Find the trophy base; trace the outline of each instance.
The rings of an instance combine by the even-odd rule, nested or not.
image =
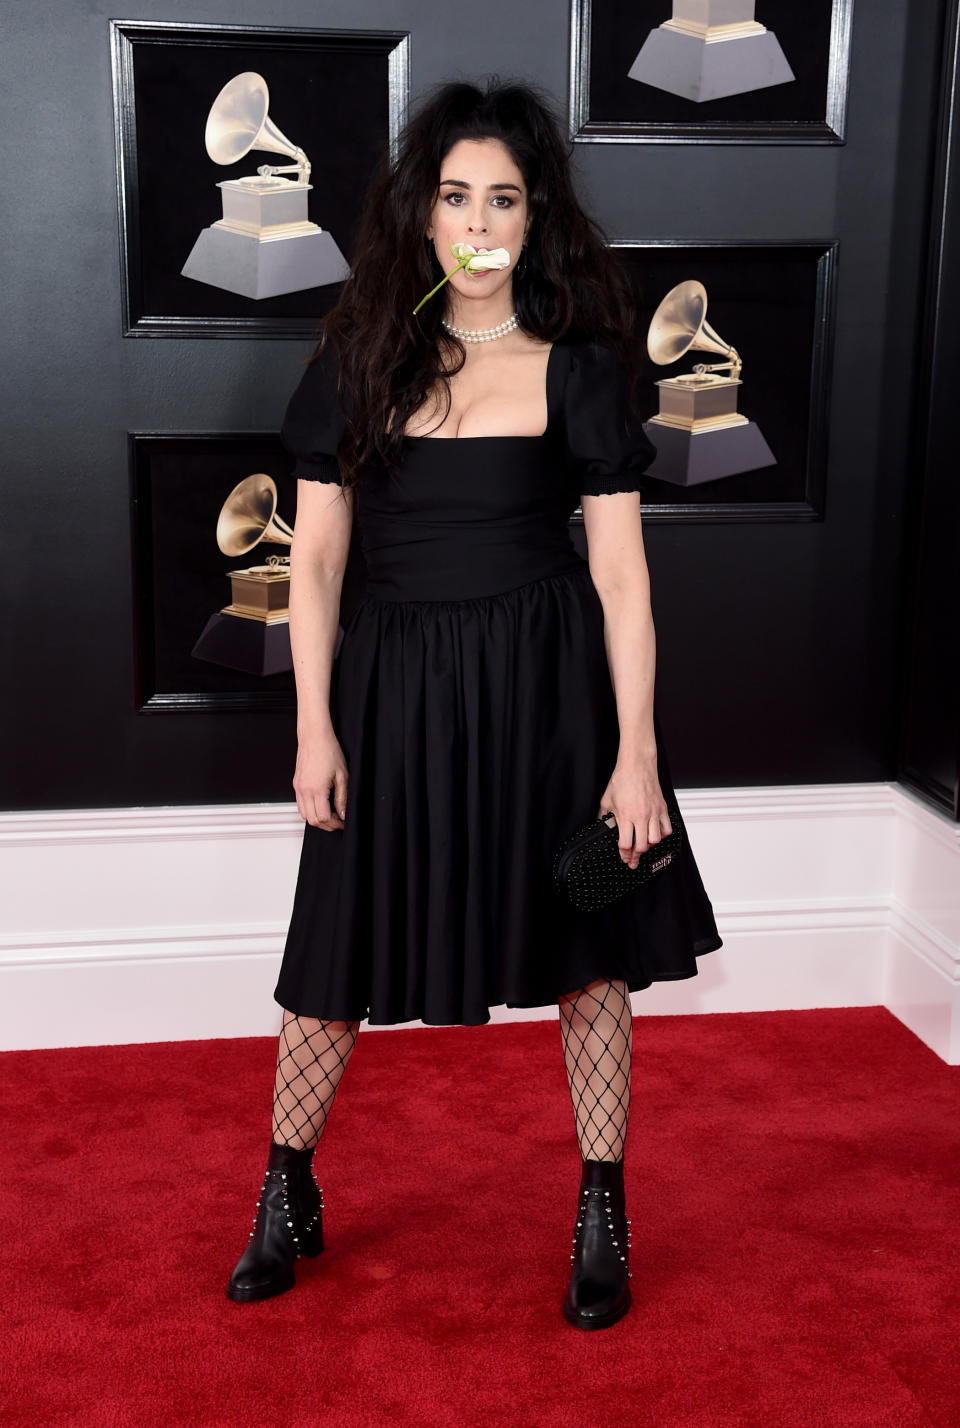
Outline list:
[[[744,424],[716,430],[691,432],[649,421],[643,424],[643,430],[657,448],[657,454],[646,475],[681,486],[691,486],[778,464],[756,423],[749,421]]]
[[[796,79],[775,35],[767,29],[764,33],[708,42],[700,37],[659,27],[650,32],[628,73],[629,78],[698,103],[785,83]]]
[[[267,623],[257,619],[218,612],[211,616],[191,652],[194,657],[250,674],[264,676],[287,672],[293,668],[288,621]]]
[[[185,277],[253,299],[262,299],[341,282],[349,276],[350,268],[332,236],[318,227],[307,233],[263,236],[259,232],[242,233],[214,225],[202,230],[181,272]]]

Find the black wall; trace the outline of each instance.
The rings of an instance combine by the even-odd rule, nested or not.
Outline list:
[[[929,208],[928,245],[912,424],[914,435],[908,464],[909,570],[905,593],[906,629],[902,665],[900,778],[937,807],[960,819],[960,498],[957,471],[956,409],[960,366],[960,162],[957,143],[960,114],[960,2],[951,0],[945,26],[940,82],[941,101]]]
[[[937,145],[944,6],[933,0],[856,0],[845,145],[577,145],[581,192],[612,240],[839,241],[825,516],[824,520],[650,524],[646,533],[658,640],[658,694],[675,778],[680,785],[735,786],[891,779],[898,775],[905,670],[912,645],[912,569],[923,553],[909,535],[917,501],[917,397]],[[292,712],[142,715],[135,710],[127,431],[276,429],[308,342],[122,337],[115,162],[107,6],[41,2],[6,10],[5,153],[18,161],[5,200],[3,499],[3,807],[7,810],[290,799],[296,730]],[[496,73],[537,80],[567,106],[569,15],[560,0],[488,0],[479,26],[438,0],[280,1],[267,13],[251,3],[144,4],[124,17],[160,21],[387,28],[412,32],[412,100],[436,80]]]

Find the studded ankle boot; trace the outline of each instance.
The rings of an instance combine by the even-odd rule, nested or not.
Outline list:
[[[272,1142],[264,1181],[247,1247],[237,1264],[226,1289],[228,1298],[242,1302],[264,1299],[281,1293],[293,1287],[295,1282],[294,1263],[301,1254],[313,1257],[323,1251],[322,1190],[317,1184],[311,1168],[313,1148],[302,1150]]]
[[[563,1311],[568,1322],[584,1329],[602,1328],[614,1324],[626,1313],[631,1303],[629,1259],[630,1222],[625,1215],[623,1162],[584,1160],[582,1167],[576,1226],[574,1235],[570,1284]]]

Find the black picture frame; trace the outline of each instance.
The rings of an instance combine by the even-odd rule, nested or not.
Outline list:
[[[853,0],[806,0],[802,7],[774,6],[771,0],[757,0],[757,20],[775,31],[797,80],[699,104],[630,79],[627,74],[649,32],[671,16],[671,0],[571,0],[569,106],[571,139],[577,142],[655,143],[838,144],[845,142]]]
[[[722,339],[734,346],[743,360],[743,386],[738,389],[738,410],[757,423],[778,464],[687,487],[644,476],[641,497],[643,521],[818,521],[824,519],[838,246],[837,240],[793,242],[619,242],[610,244],[629,274],[638,303],[638,339],[643,350],[651,317],[672,286],[691,278],[702,281],[708,294],[707,321]],[[658,409],[657,379],[692,371],[694,363],[723,360],[708,352],[691,350],[669,367],[645,359],[649,386],[649,416]],[[580,508],[573,518],[582,523]]]
[[[211,615],[231,602],[229,570],[263,562],[270,553],[287,554],[289,547],[262,541],[248,556],[233,558],[223,555],[216,542],[217,517],[229,493],[247,475],[265,471],[278,485],[277,514],[293,525],[297,485],[290,472],[290,460],[276,432],[130,432],[128,438],[131,496],[135,708],[142,713],[294,709],[296,702],[293,672],[258,677],[193,657],[191,651]]]
[[[292,461],[277,431],[189,432],[127,432],[131,519],[134,703],[138,714],[295,710],[296,689],[293,671],[263,676],[247,674],[192,655],[192,650],[211,617],[231,602],[229,571],[262,564],[272,555],[288,555],[289,545],[262,540],[246,554],[234,558],[221,553],[216,538],[217,521],[224,502],[237,483],[260,471],[272,477],[277,489],[276,516],[292,528],[296,517],[297,481],[292,472]],[[341,590],[338,640],[366,592],[367,573],[355,510],[351,539]]]
[[[203,132],[210,107],[224,83],[246,69],[262,73],[270,89],[269,117],[312,161],[309,217],[330,232],[349,264],[356,223],[368,181],[381,157],[393,158],[406,115],[409,89],[409,33],[405,31],[255,27],[110,20],[121,263],[123,336],[309,338],[337,299],[340,283],[258,300],[241,296],[180,275],[199,232],[221,216],[219,180],[254,173],[261,162],[287,162],[282,156],[254,150],[232,167],[215,164],[206,153]]]

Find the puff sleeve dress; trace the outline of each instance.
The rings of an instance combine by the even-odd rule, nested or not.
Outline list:
[[[547,427],[538,436],[408,437],[395,470],[363,478],[353,491],[368,584],[342,632],[331,675],[330,714],[349,769],[344,829],[330,832],[305,823],[296,890],[275,999],[299,1016],[387,1024],[419,1019],[430,1024],[481,1024],[492,1006],[539,1007],[600,977],[624,978],[630,991],[697,974],[696,958],[723,945],[687,836],[669,869],[604,910],[578,913],[552,883],[552,861],[559,843],[595,816],[616,761],[620,733],[605,647],[603,608],[587,566],[570,538],[569,520],[583,495],[638,491],[655,451],[639,424],[626,418],[624,372],[615,352],[594,342],[555,343],[547,365]],[[329,357],[307,367],[282,427],[298,478],[339,483],[335,450],[343,426]],[[658,776],[665,798],[674,792],[655,700]]]

